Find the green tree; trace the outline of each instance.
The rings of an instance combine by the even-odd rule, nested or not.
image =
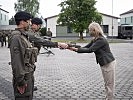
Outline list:
[[[15,5],[14,8],[16,12],[19,11],[24,11],[28,12],[34,16],[39,12],[39,1],[37,0],[18,0],[17,3],[13,4]]]
[[[83,34],[84,30],[86,30],[89,24],[93,21],[95,21],[101,23],[102,19],[101,15],[99,14],[101,13],[98,13],[96,8],[93,6],[97,3],[96,2],[95,0],[66,0],[62,2],[58,5],[63,9],[61,9],[61,13],[59,15],[59,19],[58,17],[57,23],[64,26],[65,25],[71,27],[72,27],[72,28],[75,32],[80,33],[80,39],[83,39]]]
[[[14,17],[12,15],[12,17],[9,21],[9,25],[16,25]]]
[[[41,36],[46,36],[46,27],[42,27],[44,28],[41,28],[40,33],[41,31]]]

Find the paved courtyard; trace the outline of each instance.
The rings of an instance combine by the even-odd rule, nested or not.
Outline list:
[[[49,50],[56,54],[54,55],[47,56],[47,54],[39,54],[38,58],[38,62],[36,63],[37,67],[36,71],[35,72],[35,84],[38,88],[38,90],[34,92],[34,99],[32,100],[104,100],[105,98],[105,93],[103,80],[101,71],[100,67],[96,63],[94,54],[78,54],[75,52],[67,50],[61,50],[57,48],[53,48]],[[111,49],[117,61],[116,74],[116,81],[115,96],[115,100],[133,100],[133,43],[114,43],[110,44]],[[7,64],[10,62],[10,58],[9,49],[5,47],[0,47],[0,100],[14,100],[13,97],[12,81],[12,77],[11,66]],[[44,52],[44,49],[42,47],[41,52]],[[84,44],[80,44],[81,46],[86,45]]]

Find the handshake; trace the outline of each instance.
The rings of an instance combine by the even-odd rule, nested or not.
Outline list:
[[[58,46],[60,49],[68,49],[73,51],[77,51],[79,47],[80,48],[82,46],[74,44],[61,43],[59,41]]]

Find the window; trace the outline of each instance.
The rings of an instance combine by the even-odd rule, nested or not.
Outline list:
[[[108,33],[108,25],[103,25],[101,26],[102,28],[104,33]]]
[[[5,22],[6,20],[6,14],[5,16]]]
[[[1,21],[2,19],[2,13],[1,15]]]
[[[127,26],[126,28],[125,26],[125,30],[132,30],[132,27],[131,26]]]
[[[71,27],[67,27],[67,33],[72,33],[72,28]]]
[[[131,23],[133,23],[133,16],[131,16]]]
[[[125,19],[125,25],[126,23],[126,17]]]

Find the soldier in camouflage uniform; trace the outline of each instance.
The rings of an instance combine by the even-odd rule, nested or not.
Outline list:
[[[52,37],[52,32],[51,32],[49,27],[47,32],[46,32],[48,37]]]
[[[62,43],[54,42],[44,39],[41,37],[40,36],[41,32],[40,34],[39,29],[40,29],[42,24],[42,20],[39,18],[34,18],[31,20],[32,26],[31,24],[31,29],[32,30],[28,31],[27,35],[28,34],[30,42],[33,44],[34,44],[34,46],[38,48],[39,51],[41,47],[41,46],[54,47],[59,47],[59,46],[63,47],[63,48],[67,46],[66,44]]]
[[[31,25],[32,23],[31,28],[28,33],[29,35],[29,39],[33,46],[38,48],[38,54],[39,54],[41,47],[41,45],[37,43],[36,44],[37,39],[33,40],[32,37],[32,36],[35,37],[40,37],[41,32],[40,34],[39,29],[40,29],[43,22],[42,21],[40,18],[33,18],[31,21]],[[36,91],[37,90],[37,86],[34,86],[34,89],[32,90]],[[31,33],[31,34],[30,35],[30,33]],[[56,46],[56,45],[55,44],[55,46]],[[35,69],[34,68],[34,70],[35,70]]]
[[[40,37],[41,32],[40,34],[39,30],[41,27],[42,23],[43,23],[41,19],[36,17],[37,18],[33,18],[31,21],[31,25],[32,23],[31,28],[28,32],[27,34],[28,34],[30,42],[34,45],[33,46],[38,48],[38,53],[39,53],[41,46],[54,47],[56,47],[54,48],[61,46],[65,46],[63,47],[68,46],[66,44],[54,42],[47,40],[44,39]],[[37,88],[38,87],[34,86],[34,90],[37,90]]]
[[[30,22],[31,16],[29,13],[22,11],[18,12],[17,12],[14,17],[17,25],[17,28],[11,33],[10,42],[10,46],[11,62],[13,77],[13,84],[15,100],[32,100],[33,96],[34,77],[33,73],[34,71],[35,63],[37,59],[37,48],[33,47],[29,41],[28,38],[28,36],[25,31],[27,30],[27,26],[28,27]]]
[[[48,41],[44,39],[43,39],[38,36],[31,34],[27,34],[27,32],[30,22],[31,16],[29,13],[22,11],[18,12],[17,12],[14,17],[15,19],[16,25],[17,23],[17,28],[11,33],[10,40],[10,46],[11,62],[13,77],[13,84],[15,100],[32,100],[33,96],[34,79],[35,63],[37,60],[38,49],[37,48],[32,46],[30,42],[31,41],[35,42],[33,43],[38,43],[39,45],[55,47],[67,48],[68,46],[68,45],[64,43],[60,43]]]
[[[39,31],[43,22],[42,21],[40,18],[33,18],[31,21],[32,26],[31,24],[31,30],[30,30],[35,37],[40,37],[41,33]],[[39,43],[34,42],[34,46],[38,48],[38,54],[40,50],[41,49],[41,45],[37,44]],[[32,40],[31,42],[33,42]]]
[[[4,32],[0,31],[0,38],[1,46],[2,48],[4,44],[3,39],[3,33]]]
[[[5,31],[3,31],[3,44],[6,48],[6,42],[7,32]]]

